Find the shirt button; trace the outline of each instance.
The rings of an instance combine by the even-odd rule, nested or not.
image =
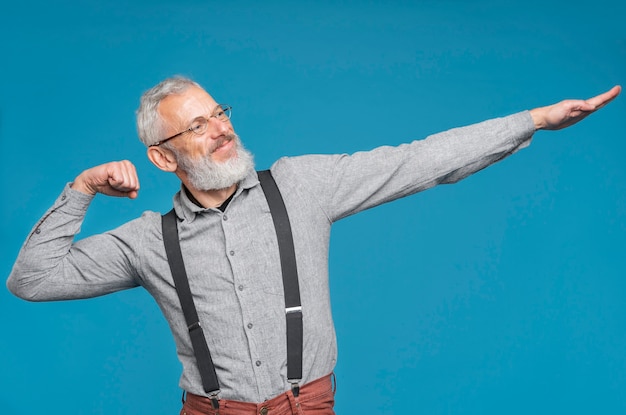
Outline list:
[[[36,234],[40,234],[41,231],[38,227],[35,231]]]
[[[61,198],[61,200],[65,200],[66,199],[66,195],[63,195]]]
[[[262,362],[259,360],[258,359],[255,363],[257,367],[261,366]]]
[[[228,216],[227,215],[223,215],[223,220],[226,221],[228,220]]]
[[[234,256],[235,252],[235,251],[232,250],[228,253],[232,256]]]
[[[243,285],[239,285],[238,287],[239,291],[243,291],[244,287]]]
[[[247,325],[248,329],[252,329],[253,325],[252,323],[248,323]]]

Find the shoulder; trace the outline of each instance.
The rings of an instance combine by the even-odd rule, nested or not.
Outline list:
[[[317,180],[322,177],[328,177],[340,159],[347,155],[341,154],[312,154],[290,157],[283,157],[277,160],[270,168],[272,174],[277,181],[285,180],[294,181],[294,180],[306,182],[313,180]]]
[[[162,214],[154,211],[144,211],[140,216],[134,219],[130,220],[116,228],[108,232],[108,233],[117,237],[121,240],[130,242],[142,243],[147,240],[162,239],[161,222]]]

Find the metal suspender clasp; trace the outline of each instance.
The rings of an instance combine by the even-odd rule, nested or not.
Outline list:
[[[201,328],[200,322],[198,321],[188,326],[188,330],[190,333],[195,330]]]
[[[219,404],[219,400],[218,396],[220,392],[220,390],[216,390],[216,391],[211,392],[208,397],[214,410],[219,410],[220,405]]]
[[[287,314],[299,312],[302,312],[302,307],[300,306],[296,306],[294,307],[288,307],[285,309],[286,313]]]
[[[298,397],[299,395],[300,388],[299,384],[299,380],[289,380],[289,381],[291,384],[291,389],[294,396],[294,397]]]

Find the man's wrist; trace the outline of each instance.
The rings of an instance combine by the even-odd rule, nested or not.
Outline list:
[[[70,188],[72,188],[72,189],[91,196],[95,196],[96,192],[89,188],[83,180],[82,181],[79,175],[74,181],[74,182],[70,184]]]
[[[529,111],[535,126],[535,130],[539,130],[544,128],[546,127],[545,118],[545,109],[546,108],[542,107],[540,108],[536,108]]]

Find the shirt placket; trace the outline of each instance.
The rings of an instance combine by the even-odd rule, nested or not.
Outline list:
[[[260,400],[266,399],[271,392],[268,388],[270,384],[271,375],[269,371],[272,366],[268,360],[270,356],[262,350],[261,343],[259,337],[262,333],[259,330],[256,319],[258,315],[257,305],[263,301],[258,297],[262,295],[254,284],[254,276],[250,274],[249,253],[245,252],[245,248],[250,242],[245,239],[250,237],[239,230],[237,220],[243,220],[228,212],[222,214],[222,227],[225,239],[227,257],[233,272],[235,294],[238,300],[248,345],[248,350]]]

